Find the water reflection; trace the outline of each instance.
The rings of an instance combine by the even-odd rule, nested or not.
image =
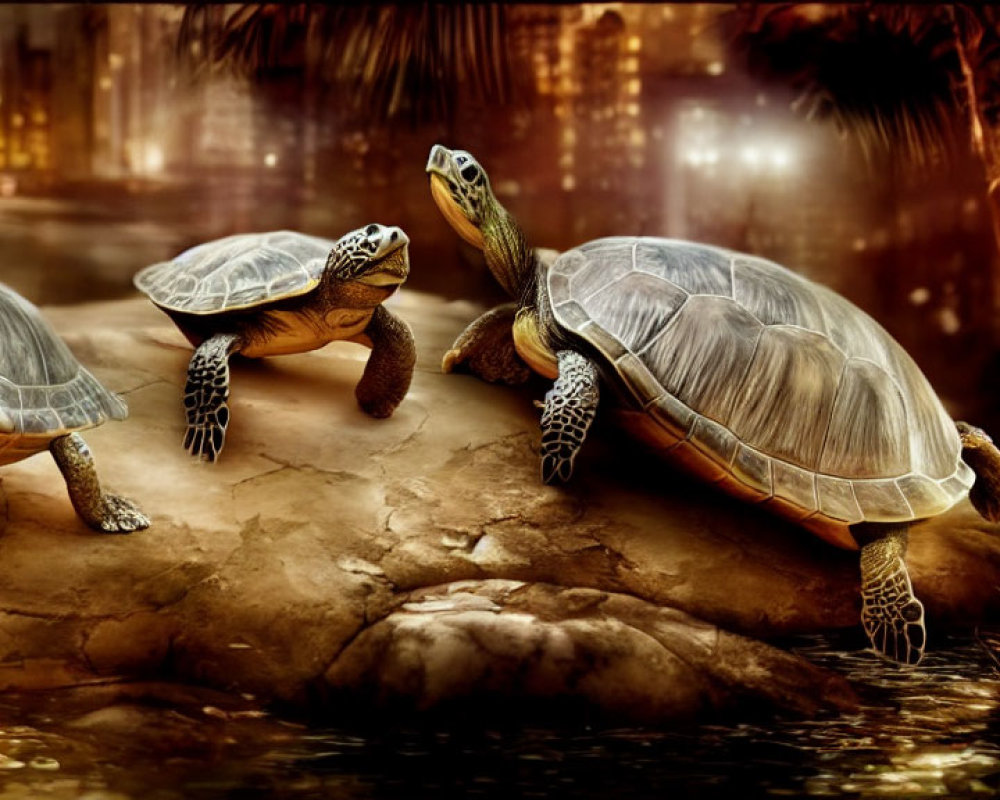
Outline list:
[[[383,720],[344,721],[337,727],[308,726],[259,711],[252,703],[198,690],[150,684],[5,697],[0,705],[0,799],[23,797],[158,798],[368,798],[459,797],[694,798],[724,796],[757,797],[976,797],[1000,792],[1000,683],[989,658],[975,640],[953,637],[912,672],[875,661],[870,654],[841,648],[854,642],[815,637],[796,642],[798,651],[849,676],[865,701],[857,713],[804,722],[787,718],[711,723],[677,729],[609,728],[579,720],[551,727],[529,720],[468,719],[399,725]]]

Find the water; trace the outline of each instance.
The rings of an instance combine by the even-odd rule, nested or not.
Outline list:
[[[178,800],[182,798],[273,798],[307,800],[315,798],[526,797],[606,798],[799,797],[980,797],[1000,794],[1000,683],[993,660],[975,638],[951,638],[916,670],[907,671],[876,661],[869,653],[841,650],[839,641],[817,637],[793,642],[799,652],[850,677],[864,700],[856,713],[809,721],[786,718],[711,722],[668,729],[605,727],[576,723],[523,725],[511,720],[412,721],[401,727],[379,719],[331,727],[304,724],[261,712],[251,702],[194,689],[147,684],[4,697],[0,704],[0,798],[85,798],[89,800]]]

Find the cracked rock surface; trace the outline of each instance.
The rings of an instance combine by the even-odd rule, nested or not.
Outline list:
[[[536,400],[548,388],[541,381],[514,390],[439,371],[440,356],[479,308],[405,291],[390,302],[413,327],[419,350],[411,392],[390,420],[374,420],[359,411],[353,393],[369,351],[343,342],[310,354],[232,363],[232,419],[222,460],[214,465],[193,462],[182,449],[182,392],[190,348],[169,321],[143,298],[44,311],[81,360],[130,403],[131,419],[85,432],[105,485],[138,501],[153,521],[150,530],[123,537],[95,534],[76,519],[54,462],[44,454],[2,470],[0,564],[0,690],[73,685],[116,678],[162,676],[335,712],[346,702],[423,710],[460,704],[548,700],[625,717],[664,720],[754,702],[805,712],[852,705],[851,689],[836,676],[760,640],[859,624],[857,555],[832,548],[801,530],[689,480],[633,446],[610,422],[596,425],[569,488],[544,487],[538,477]],[[909,560],[916,590],[928,609],[930,641],[948,625],[973,624],[997,611],[1000,559],[997,533],[965,503],[914,531]]]

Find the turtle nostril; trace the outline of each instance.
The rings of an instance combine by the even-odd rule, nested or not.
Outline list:
[[[390,242],[395,242],[398,238],[398,231],[393,231],[390,236]]]

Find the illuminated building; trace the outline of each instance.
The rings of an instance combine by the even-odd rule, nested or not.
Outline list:
[[[15,24],[7,28],[7,34],[0,42],[0,169],[16,172],[46,172],[52,168],[51,147],[51,107],[53,76],[51,54],[44,41],[33,38],[34,27],[28,25],[31,15],[25,12]]]

